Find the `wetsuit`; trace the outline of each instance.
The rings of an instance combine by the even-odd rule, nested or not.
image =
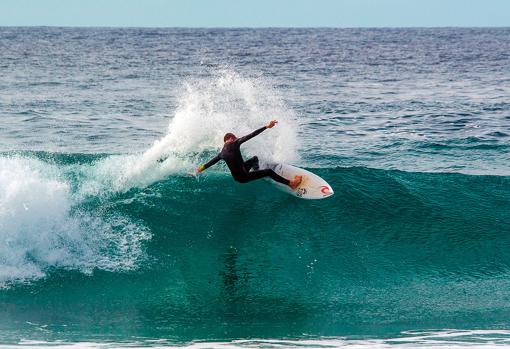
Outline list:
[[[271,169],[258,170],[258,159],[256,156],[250,159],[245,162],[242,157],[240,149],[240,145],[264,131],[266,128],[265,126],[243,137],[239,138],[232,142],[226,143],[219,154],[202,166],[204,170],[221,160],[225,161],[234,179],[239,182],[244,183],[259,179],[264,177],[268,177],[280,183],[288,185],[290,181],[280,176]],[[251,169],[255,169],[254,170],[250,172]]]

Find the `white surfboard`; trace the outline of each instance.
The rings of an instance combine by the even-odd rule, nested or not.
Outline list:
[[[302,181],[296,189],[293,189],[288,186],[269,179],[268,180],[279,189],[299,198],[306,199],[323,199],[332,196],[334,192],[331,186],[323,179],[314,173],[298,167],[286,164],[273,163],[262,164],[261,168],[269,168],[274,170],[279,175],[285,178],[290,179],[294,178],[296,175],[303,176]]]

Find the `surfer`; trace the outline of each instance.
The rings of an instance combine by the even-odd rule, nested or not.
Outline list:
[[[296,176],[290,180],[283,178],[271,169],[259,169],[259,163],[257,155],[246,161],[243,160],[240,149],[241,144],[262,133],[265,129],[274,127],[279,122],[272,120],[269,124],[245,136],[238,138],[232,133],[225,134],[224,139],[224,145],[220,153],[205,164],[198,167],[196,171],[198,174],[221,160],[225,161],[234,179],[241,183],[245,183],[265,177],[269,177],[275,181],[290,186],[293,190],[302,182],[302,176]]]

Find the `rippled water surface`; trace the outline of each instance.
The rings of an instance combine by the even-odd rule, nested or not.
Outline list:
[[[328,166],[335,164],[346,166],[358,165],[409,170],[509,174],[510,29],[202,29],[81,29],[59,28],[1,28],[0,35],[2,52],[0,56],[2,129],[0,135],[0,150],[29,149],[65,152],[124,152],[128,150],[142,150],[164,134],[185,89],[186,81],[234,72],[250,82],[264,80],[292,111],[299,124],[301,152],[309,165]],[[236,103],[223,94],[214,100],[224,103]],[[280,117],[268,110],[265,118]]]
[[[379,348],[505,347],[509,345],[510,302],[510,29],[139,29],[3,28],[0,32],[0,347],[47,348],[186,347],[195,348],[358,347]],[[276,117],[281,123],[242,146],[245,155],[304,166],[330,182],[336,195],[321,201],[299,200],[277,191],[265,181],[242,185],[232,181],[224,165],[218,165],[196,178],[189,173],[220,150],[224,133],[246,134]]]

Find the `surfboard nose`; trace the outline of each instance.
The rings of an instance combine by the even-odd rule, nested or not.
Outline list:
[[[321,186],[320,190],[324,197],[332,196],[334,193],[334,192],[331,186],[328,184],[329,185],[325,185]]]

